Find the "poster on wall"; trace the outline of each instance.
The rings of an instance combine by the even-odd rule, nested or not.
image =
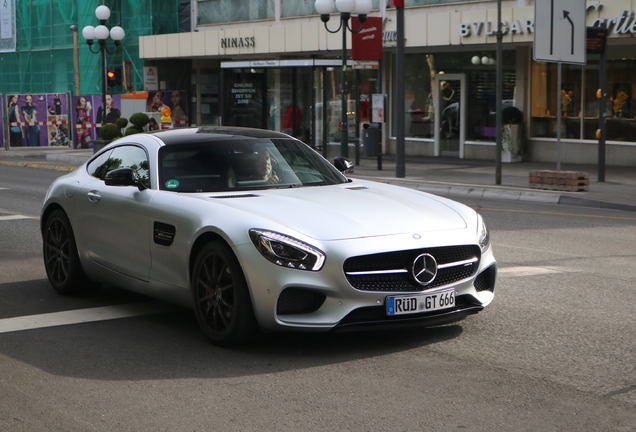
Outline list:
[[[9,131],[9,147],[70,146],[71,133],[68,123],[68,106],[66,94],[10,94],[5,96]]]
[[[102,95],[92,95],[90,96],[76,96],[72,97],[72,105],[74,109],[72,114],[74,126],[76,130],[75,140],[73,146],[77,149],[85,149],[93,147],[92,141],[98,139],[98,135],[101,124],[102,116]],[[114,123],[121,115],[121,95],[116,95],[106,94],[106,123]]]
[[[0,53],[12,52],[16,52],[16,27],[15,4],[15,0],[5,0],[0,3]]]
[[[168,106],[171,110],[171,117],[174,127],[187,127],[189,124],[189,120],[187,110],[187,92],[178,90],[171,90],[167,91],[163,91],[149,92],[147,102],[147,112],[155,113],[153,112],[161,113],[161,109]],[[151,125],[151,130],[156,127],[158,130],[158,125]]]
[[[228,84],[225,89],[227,105],[225,115],[225,121],[227,125],[236,126],[261,128],[265,128],[265,116],[263,103],[264,99],[265,78],[265,74],[261,73],[238,73],[228,76]]]

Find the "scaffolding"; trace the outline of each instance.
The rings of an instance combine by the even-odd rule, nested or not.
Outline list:
[[[98,24],[94,11],[97,6],[104,4],[112,10],[107,24],[109,28],[118,25],[125,29],[126,35],[116,53],[108,56],[108,68],[114,68],[130,61],[132,90],[143,90],[143,60],[139,58],[139,36],[179,32],[178,0],[6,0],[13,4],[12,12],[15,25],[12,29],[15,42],[15,52],[0,52],[0,72],[3,78],[0,82],[0,94],[52,93],[70,93],[77,96],[76,87],[76,75],[80,80],[79,90],[82,95],[96,95],[102,93],[102,86],[100,56],[90,52],[81,35],[84,26]],[[77,73],[74,63],[74,39],[77,35],[79,40],[78,47],[79,67]],[[120,86],[109,90],[115,93],[125,93],[125,89]],[[6,51],[6,46],[0,46]]]

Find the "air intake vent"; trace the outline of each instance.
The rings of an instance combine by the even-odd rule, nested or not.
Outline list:
[[[368,189],[368,187],[362,186],[356,186],[358,187],[353,187],[347,188],[345,189],[352,190],[363,190]]]
[[[277,307],[277,314],[281,315],[304,314],[312,313],[318,310],[322,305],[327,297],[324,294],[309,290],[300,288],[286,288],[281,294],[278,300]]]
[[[210,196],[210,198],[215,199],[224,199],[243,198],[249,198],[258,197],[261,195],[251,194],[237,194],[235,195],[228,195]]]

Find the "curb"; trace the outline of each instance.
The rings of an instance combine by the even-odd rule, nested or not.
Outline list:
[[[417,180],[410,180],[374,177],[361,175],[357,176],[352,175],[351,177],[363,180],[375,181],[409,188],[442,196],[460,196],[478,198],[498,199],[529,202],[597,208],[636,212],[636,205],[623,204],[569,196],[554,191],[494,186],[490,187],[432,182]]]
[[[23,167],[31,168],[44,169],[63,171],[69,172],[74,171],[77,167],[62,166],[54,165],[46,163],[38,162],[22,162],[4,161],[0,161],[0,165]]]

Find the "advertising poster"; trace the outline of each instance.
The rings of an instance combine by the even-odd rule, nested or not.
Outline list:
[[[227,119],[227,125],[247,127],[265,128],[265,114],[263,105],[265,84],[265,74],[261,73],[235,73],[229,78],[225,91],[227,104],[225,115]]]
[[[68,106],[66,94],[8,94],[5,98],[8,122],[10,147],[69,146],[71,135],[68,123]]]
[[[74,148],[79,149],[83,149],[92,148],[92,141],[98,138],[99,128],[102,118],[102,95],[92,95],[90,96],[76,96],[72,97],[72,104],[74,108],[72,115],[73,121],[76,131],[76,138],[74,141]],[[121,115],[121,95],[116,95],[106,94],[106,123],[114,123]]]
[[[147,102],[147,112],[161,112],[161,109],[165,106],[170,107],[172,122],[175,127],[188,127],[189,121],[187,110],[187,92],[178,90],[168,90],[164,91],[149,92]]]

